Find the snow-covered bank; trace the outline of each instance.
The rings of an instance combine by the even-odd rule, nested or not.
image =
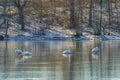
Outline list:
[[[77,37],[77,38],[73,36],[75,34],[75,30],[67,29],[65,27],[55,24],[57,25],[48,25],[46,21],[44,20],[40,21],[35,19],[33,19],[30,17],[28,17],[26,22],[25,25],[25,30],[23,31],[20,30],[21,26],[16,22],[16,17],[14,17],[9,20],[10,25],[8,29],[8,32],[7,33],[9,37],[5,37],[4,40],[16,40],[20,41],[29,40],[34,40],[38,41],[43,40],[93,40],[97,39],[102,40],[120,40],[120,35],[116,32],[111,31],[107,30],[106,29],[106,33],[111,33],[108,35],[99,35],[101,36],[94,35],[93,31],[91,29],[85,28],[84,27],[82,34],[83,32],[83,36]],[[3,26],[5,25],[1,26],[0,33],[0,35],[4,36],[6,31],[5,27]]]
[[[56,28],[58,29],[54,29],[46,30],[44,35],[35,35],[30,32],[32,31],[28,32],[30,31],[24,32],[23,31],[21,32],[18,31],[18,33],[12,34],[10,34],[8,38],[6,36],[4,40],[16,40],[14,41],[18,40],[16,41],[32,40],[33,42],[33,40],[37,41],[44,40],[76,40],[74,41],[78,40],[76,41],[83,40],[96,40],[94,39],[103,40],[120,40],[120,36],[119,36],[116,34],[112,35],[114,34],[108,35],[99,35],[101,36],[94,35],[88,32],[83,32],[83,36],[77,37],[77,38],[72,35],[73,33],[69,30],[63,30]]]
[[[34,36],[18,36],[6,38],[3,40],[9,40],[20,41],[24,41],[28,40],[29,41],[33,41],[34,39],[34,41],[47,40],[90,40],[87,38],[82,36],[78,38],[70,37],[54,37],[50,38],[52,37],[42,36],[43,37],[36,35]]]

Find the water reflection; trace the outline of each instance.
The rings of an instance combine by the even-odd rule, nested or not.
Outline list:
[[[19,65],[19,64],[23,63],[23,61],[22,57],[19,57],[15,58],[15,65]]]
[[[99,59],[100,58],[100,54],[96,53],[92,53],[91,56],[92,54],[93,59]]]
[[[0,76],[1,80],[16,80],[16,78],[19,80],[48,80],[46,79],[53,80],[113,80],[120,79],[119,74],[120,76],[120,66],[119,62],[120,58],[120,53],[119,55],[120,49],[119,50],[120,45],[120,41],[108,41],[104,42],[100,41],[79,41],[75,42],[67,41],[46,41],[36,42],[32,41],[20,42],[7,42],[1,41],[0,44],[0,54],[1,52],[0,59]],[[33,53],[31,58],[28,58],[23,60],[23,57],[20,57],[16,56],[15,51],[14,53],[15,48],[22,48],[29,51],[29,49],[31,53]],[[66,49],[70,47],[71,45],[71,49],[72,53],[73,54],[67,55],[61,53]],[[91,53],[92,48],[96,47],[96,46],[100,48],[100,52],[96,54]],[[96,57],[97,55],[97,59]]]

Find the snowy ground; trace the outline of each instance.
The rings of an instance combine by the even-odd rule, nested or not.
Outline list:
[[[26,30],[25,31],[21,31],[20,29],[20,25],[15,22],[16,20],[16,18],[13,18],[9,21],[11,21],[10,24],[10,28],[9,26],[8,33],[9,37],[4,39],[7,40],[92,40],[96,39],[107,40],[120,40],[120,35],[118,33],[109,31],[107,29],[106,31],[110,32],[110,35],[105,35],[97,36],[92,34],[90,30],[84,29],[83,32],[83,36],[81,36],[78,38],[73,37],[73,35],[75,32],[74,30],[64,29],[66,28],[56,26],[54,25],[46,25],[44,20],[42,21],[36,20],[29,17],[26,19],[28,19],[25,26]],[[6,30],[5,29],[3,25],[3,28],[0,29],[1,30],[0,33],[2,35],[4,35]],[[39,33],[43,30],[41,29],[45,29],[45,35],[41,35],[41,33]]]
[[[14,31],[10,30],[8,34],[9,34],[10,37],[9,38],[5,38],[5,39],[10,40],[92,40],[96,39],[107,40],[120,40],[120,36],[118,34],[111,32],[111,34],[109,35],[104,35],[98,36],[91,34],[87,32],[83,32],[83,36],[81,36],[78,38],[76,38],[72,36],[72,35],[75,33],[70,30],[64,29],[64,30],[60,28],[54,28],[45,30],[45,35],[37,35],[32,33],[32,31],[28,30],[29,31],[25,31],[13,30]]]

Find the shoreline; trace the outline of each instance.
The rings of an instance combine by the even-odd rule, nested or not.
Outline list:
[[[110,40],[120,40],[120,37],[112,36],[113,37],[106,35],[108,36],[104,35],[96,36],[93,38],[94,37],[90,38],[85,36],[81,36],[77,38],[75,37],[70,36],[72,37],[63,37],[57,36],[53,37],[43,36],[35,35],[33,36],[10,36],[7,38],[8,37],[4,37],[4,39],[0,41],[39,41],[44,40],[42,41],[47,40],[54,40],[67,41],[77,41],[90,40],[103,40],[101,41]]]

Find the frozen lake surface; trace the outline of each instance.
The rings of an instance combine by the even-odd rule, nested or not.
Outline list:
[[[120,80],[120,41],[10,41],[6,42],[4,41],[0,41],[0,80]],[[22,51],[28,51],[32,53],[32,56],[29,58],[25,58],[17,56],[17,55],[15,52],[15,48],[22,49],[24,50]],[[63,55],[62,52],[67,49],[69,49],[70,46],[71,48],[72,54],[68,56],[67,55]],[[100,50],[99,52],[95,54],[90,51],[96,46],[100,48]]]

